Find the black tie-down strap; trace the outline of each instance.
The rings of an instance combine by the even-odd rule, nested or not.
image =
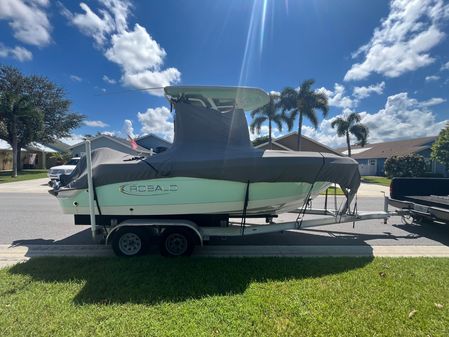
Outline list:
[[[244,201],[242,214],[241,229],[241,235],[243,236],[244,234],[246,222],[246,216],[249,199],[249,191],[250,181],[247,181],[245,195]]]

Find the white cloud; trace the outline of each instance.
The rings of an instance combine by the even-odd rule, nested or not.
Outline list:
[[[425,79],[426,82],[436,81],[440,79],[440,77],[436,75],[432,75],[430,76],[426,76]]]
[[[441,104],[447,101],[445,100],[447,99],[439,98],[431,98],[431,99],[424,101],[420,102],[420,105],[426,107],[428,107]]]
[[[124,119],[123,129],[124,137],[127,138],[128,138],[129,135],[131,137],[136,139],[137,135],[135,135],[133,125],[131,120],[127,119],[125,121]]]
[[[345,109],[349,109],[355,106],[355,102],[351,98],[350,96],[345,96],[345,88],[342,84],[335,83],[333,91],[325,88],[323,87],[316,90],[319,92],[321,92],[325,93],[328,97],[328,102],[330,106],[340,107],[341,108]]]
[[[125,85],[140,89],[152,87],[164,87],[179,82],[181,74],[176,68],[162,69],[167,53],[148,32],[145,27],[137,24],[130,30],[127,23],[131,8],[130,2],[126,0],[100,0],[104,8],[98,10],[98,15],[89,6],[83,3],[79,6],[85,11],[81,14],[73,14],[62,5],[62,13],[66,17],[85,34],[92,37],[96,43],[103,51],[105,56],[108,60],[117,64],[121,67],[122,71],[121,83]],[[162,90],[153,90],[148,92],[159,96],[163,95]],[[102,79],[109,83],[113,81],[105,75]]]
[[[73,81],[78,82],[82,82],[82,78],[76,75],[70,75],[70,79]]]
[[[115,84],[118,82],[114,79],[110,78],[106,75],[103,75],[102,79],[104,79],[102,80],[110,84]]]
[[[365,45],[361,47],[353,54],[353,58],[363,55],[365,59],[361,62],[353,64],[351,68],[344,77],[344,81],[366,79],[371,73],[377,73],[389,77],[397,77],[406,72],[411,71],[431,64],[434,60],[429,51],[443,40],[445,33],[440,30],[442,20],[449,18],[449,5],[440,0],[392,0],[388,17],[382,20],[380,27],[376,28],[370,41]]]
[[[449,62],[446,63],[441,66],[441,70],[449,70]]]
[[[103,131],[101,132],[100,133],[100,134],[108,136],[111,136],[112,137],[117,135],[117,132],[113,131]]]
[[[382,94],[385,87],[385,82],[382,82],[368,86],[366,86],[354,87],[353,92],[353,96],[360,100],[368,97],[373,93],[380,95]]]
[[[0,20],[6,20],[13,31],[15,38],[27,44],[39,46],[47,46],[51,41],[51,35],[50,37],[51,26],[46,13],[46,8],[49,4],[49,0],[0,0]]]
[[[141,131],[142,134],[147,134],[152,133],[166,139],[166,140],[173,141],[174,133],[174,126],[171,114],[169,109],[163,106],[164,107],[150,108],[146,110],[148,111],[141,113],[139,112],[137,115],[138,119],[142,126]]]
[[[33,56],[31,52],[25,48],[19,46],[13,47],[15,48],[10,48],[0,43],[0,57],[11,57],[16,59],[22,62],[31,60]]]
[[[84,141],[84,136],[82,135],[77,134],[73,134],[69,137],[61,138],[60,140],[65,143],[69,145],[74,145]]]
[[[361,112],[362,123],[368,126],[370,131],[368,141],[370,143],[374,143],[397,139],[403,139],[420,137],[437,135],[442,128],[446,125],[447,121],[436,122],[436,115],[429,108],[430,106],[442,103],[444,100],[440,98],[435,98],[424,101],[419,101],[413,98],[408,97],[407,93],[403,92],[395,95],[389,96],[384,107],[375,113]],[[303,132],[306,135],[332,147],[337,147],[345,145],[344,137],[337,137],[335,129],[331,129],[331,124],[334,119],[345,115],[341,114],[330,119],[323,120],[317,130],[307,126],[304,127]]]
[[[88,121],[84,121],[84,123],[86,126],[100,128],[104,128],[109,126],[108,124],[102,121],[98,120],[91,120],[93,121],[86,120]]]

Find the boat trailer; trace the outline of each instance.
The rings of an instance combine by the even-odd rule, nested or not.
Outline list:
[[[326,192],[325,209],[312,208],[309,199],[303,208],[290,212],[298,215],[295,221],[275,222],[272,217],[266,218],[266,224],[251,223],[247,222],[248,218],[244,216],[240,222],[234,221],[229,221],[223,226],[198,226],[194,221],[179,219],[128,219],[121,222],[114,221],[108,226],[101,226],[96,224],[96,202],[92,174],[91,147],[90,141],[86,140],[86,157],[89,200],[89,213],[92,235],[94,240],[101,234],[105,244],[111,244],[115,253],[120,256],[134,256],[143,253],[148,245],[150,237],[158,237],[161,254],[165,256],[183,256],[190,255],[196,245],[202,245],[212,237],[232,237],[280,232],[342,223],[353,223],[361,221],[377,219],[382,220],[386,223],[389,217],[398,213],[388,211],[388,198],[385,196],[384,210],[377,212],[366,212],[358,211],[356,207],[352,210],[346,207],[344,212],[337,209],[337,198],[334,194],[335,209],[328,209],[328,196]],[[304,219],[304,215],[322,215],[323,217],[312,219]]]

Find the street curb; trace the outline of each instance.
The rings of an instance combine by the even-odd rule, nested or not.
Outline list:
[[[201,257],[449,257],[449,247],[441,245],[435,246],[371,246],[367,245],[361,246],[288,246],[246,246],[225,245],[221,246],[209,246],[197,247],[194,256]],[[78,257],[103,257],[114,256],[110,247],[102,245],[36,245],[22,246],[0,245],[0,268],[12,265],[19,262],[23,262],[34,257],[46,257],[50,256],[59,257],[63,256]]]

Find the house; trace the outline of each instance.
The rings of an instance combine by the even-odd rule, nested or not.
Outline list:
[[[97,136],[90,139],[91,143],[92,150],[104,147],[110,148],[119,151],[127,153],[131,155],[145,154],[146,155],[150,154],[151,150],[143,147],[138,144],[136,150],[132,149],[129,141],[125,139],[113,136],[102,134]],[[83,141],[79,143],[74,145],[69,148],[72,154],[72,156],[76,157],[81,156],[85,154],[85,145]]]
[[[142,136],[136,139],[136,143],[142,147],[148,149],[148,150],[152,149],[155,152],[161,152],[169,148],[172,144],[169,142],[151,133],[150,134]]]
[[[437,138],[436,136],[393,141],[371,144],[367,144],[364,148],[356,145],[351,147],[351,157],[358,161],[361,175],[371,175],[384,176],[384,166],[386,159],[387,159],[393,156],[400,156],[412,154],[415,154],[423,156],[427,163],[427,170],[429,174],[445,174],[445,170],[444,166],[437,162],[430,159],[431,151],[431,147]],[[337,149],[341,154],[345,155],[349,154],[346,147],[344,148]]]
[[[55,152],[63,152],[68,149],[68,145],[56,140],[54,143],[49,144],[45,144],[34,142],[21,149],[21,164],[22,168],[47,169],[54,165],[56,161],[52,156]],[[12,148],[6,141],[0,140],[0,170],[12,170]]]
[[[267,142],[257,145],[256,148],[265,149],[280,150],[295,151],[297,150],[298,132],[293,132],[274,139],[273,138],[271,146]],[[301,151],[308,151],[315,152],[330,153],[340,155],[342,154],[331,148],[308,137],[301,134]]]

